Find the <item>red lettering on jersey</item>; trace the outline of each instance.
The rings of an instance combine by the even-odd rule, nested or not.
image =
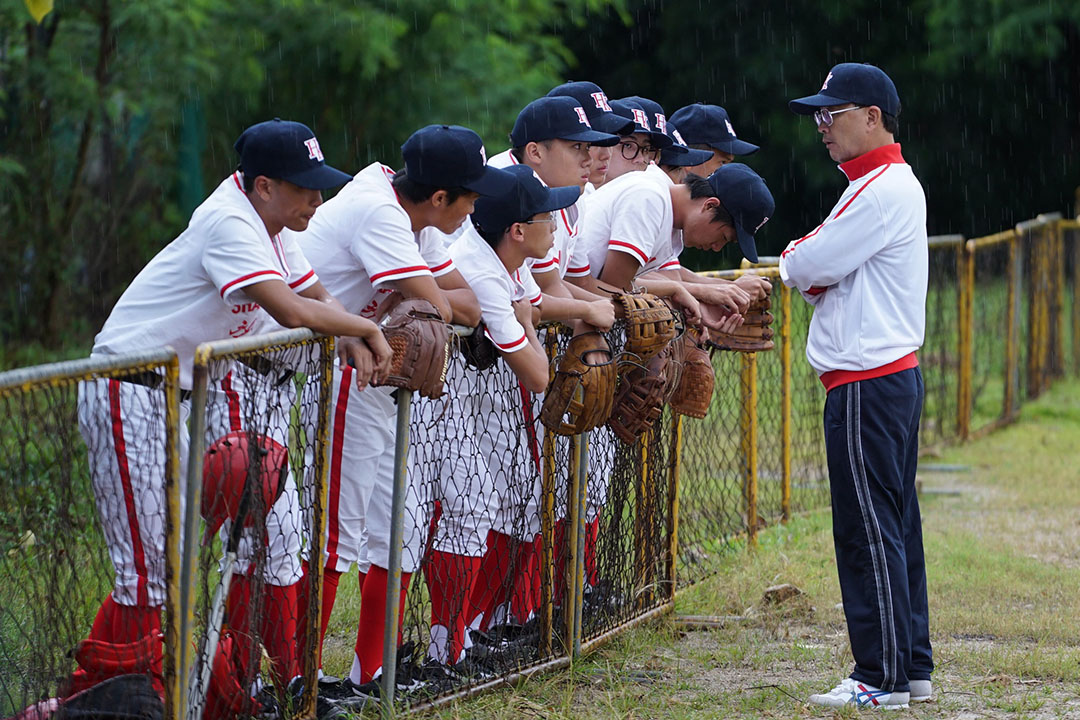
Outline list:
[[[591,96],[594,100],[597,108],[608,112],[612,112],[612,109],[608,103],[608,99],[604,92],[591,93]]]
[[[234,314],[254,312],[260,310],[261,306],[256,303],[243,303],[232,306],[232,313]]]
[[[324,160],[324,156],[316,138],[313,137],[303,142],[309,151],[309,159],[314,159],[321,162]]]
[[[591,127],[586,114],[583,108],[578,105],[575,110],[579,118],[580,123],[585,125]]]
[[[248,334],[253,328],[253,326],[249,324],[249,322],[246,318],[240,325],[229,332],[230,337],[236,338]]]
[[[645,131],[650,131],[650,126],[645,111],[638,109],[632,109],[632,113],[634,118],[635,123]]]

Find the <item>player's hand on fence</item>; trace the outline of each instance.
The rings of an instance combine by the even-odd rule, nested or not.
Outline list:
[[[701,324],[701,310],[700,303],[684,286],[680,284],[672,295],[671,300],[682,310],[686,322],[695,326]]]
[[[751,300],[760,300],[769,296],[772,291],[772,283],[769,279],[755,275],[743,275],[733,280],[734,284],[749,294]],[[745,311],[744,307],[740,312]]]
[[[600,300],[588,302],[587,311],[582,319],[591,326],[604,331],[610,330],[615,321],[615,307],[610,301],[602,299]]]
[[[384,383],[391,371],[393,356],[393,352],[390,346],[381,332],[377,332],[365,339],[366,344],[373,354],[375,359],[374,370],[372,380],[373,383]]]
[[[524,327],[534,327],[533,317],[534,318],[532,305],[527,300],[523,299],[514,302],[513,305],[515,316],[519,323]]]

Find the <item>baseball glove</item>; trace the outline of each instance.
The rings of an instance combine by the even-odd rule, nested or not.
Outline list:
[[[686,333],[677,341],[679,346],[675,353],[681,356],[682,364],[682,372],[678,385],[669,401],[671,409],[677,413],[700,419],[705,417],[711,402],[715,381],[715,375],[709,354],[702,346],[701,341],[690,333]]]
[[[644,365],[663,350],[676,335],[675,319],[669,307],[654,295],[647,293],[624,293],[615,297],[614,301],[620,304],[624,310],[625,328],[625,350],[637,356]]]
[[[547,388],[541,411],[541,420],[547,428],[561,435],[574,435],[593,429],[608,420],[612,413],[615,386],[617,380],[616,367],[611,351],[603,335],[597,332],[588,332],[573,337],[560,360],[555,376]],[[584,356],[595,352],[602,356],[598,363],[594,356],[587,361]]]
[[[482,321],[470,335],[462,337],[459,344],[462,355],[468,365],[480,371],[486,370],[493,366],[499,357],[499,353],[494,344],[486,335],[485,326]]]
[[[773,315],[769,312],[770,300],[768,296],[763,299],[752,302],[744,316],[744,324],[730,333],[710,329],[708,344],[718,349],[742,352],[755,352],[768,351],[774,349],[773,332],[770,327],[773,321]],[[709,318],[715,316],[718,310],[715,306],[701,304],[703,323],[708,327],[712,327]]]
[[[632,360],[621,359],[619,365],[620,383],[615,395],[613,412],[607,424],[614,434],[625,444],[632,445],[660,416],[669,384],[668,376],[670,361],[668,353],[657,353],[646,366]]]
[[[449,357],[449,330],[437,309],[423,298],[406,298],[396,305],[383,321],[382,331],[393,352],[390,375],[383,384],[418,391],[423,397],[436,398],[442,395]]]

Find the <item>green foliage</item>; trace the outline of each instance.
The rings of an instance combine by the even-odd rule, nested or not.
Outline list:
[[[224,4],[207,0],[70,0],[61,4],[38,26],[32,23],[23,0],[0,0],[0,249],[0,265],[16,270],[0,292],[0,338],[53,344],[88,339],[86,328],[97,328],[124,287],[152,255],[181,231],[194,204],[236,164],[232,144],[244,126],[276,116],[303,121],[316,129],[328,161],[353,173],[374,159],[398,165],[400,144],[417,128],[433,123],[463,123],[479,131],[495,152],[501,150],[519,108],[565,78],[575,59],[560,38],[563,30],[610,6],[625,17],[624,0],[517,0],[505,3],[459,0],[439,4],[412,0],[390,3],[331,0],[258,0]]]

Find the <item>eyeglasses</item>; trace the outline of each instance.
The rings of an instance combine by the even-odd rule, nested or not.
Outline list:
[[[521,224],[542,224],[547,223],[553,227],[557,227],[558,218],[556,212],[552,212],[538,219],[532,219],[524,221],[521,221]]]
[[[813,112],[813,117],[816,125],[824,125],[828,127],[832,125],[834,116],[840,114],[853,110],[862,109],[866,106],[853,106],[853,107],[830,111],[826,108],[821,108]]]
[[[641,145],[628,139],[619,143],[621,153],[624,159],[629,160],[634,160],[638,155],[643,153],[647,159],[654,159],[658,153],[658,149],[648,145]]]

